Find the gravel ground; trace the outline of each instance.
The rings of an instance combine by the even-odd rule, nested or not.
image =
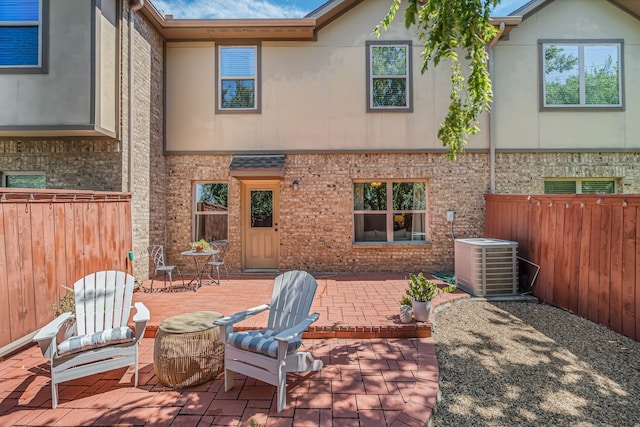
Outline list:
[[[557,308],[537,303],[513,302],[491,303],[474,299],[460,301],[442,309],[435,316],[434,336],[440,373],[442,399],[437,406],[432,421],[435,426],[640,426],[640,343],[629,339],[604,327]]]

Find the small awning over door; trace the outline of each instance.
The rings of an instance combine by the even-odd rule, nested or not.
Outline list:
[[[274,154],[272,155],[235,155],[232,160],[230,166],[230,176],[236,177],[259,178],[282,178],[284,175],[284,164],[285,154]]]

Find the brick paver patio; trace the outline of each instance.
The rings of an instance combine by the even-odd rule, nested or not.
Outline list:
[[[405,274],[316,274],[319,286],[312,310],[320,312],[320,319],[307,334],[304,343],[307,349],[326,365],[320,372],[288,374],[287,407],[280,413],[275,412],[275,387],[236,374],[235,387],[229,392],[224,391],[222,375],[201,385],[176,391],[160,384],[154,374],[153,359],[153,337],[158,324],[167,317],[183,312],[209,310],[229,314],[269,301],[274,276],[233,275],[219,285],[203,286],[195,292],[187,290],[171,293],[136,293],[133,300],[145,302],[152,315],[146,336],[141,342],[139,386],[133,387],[133,369],[121,369],[60,384],[60,405],[51,410],[51,395],[48,363],[33,345],[0,362],[0,425],[74,426],[79,425],[178,426],[423,426],[430,419],[438,391],[438,366],[428,324],[400,325],[397,316],[398,301],[406,284]],[[248,328],[262,326],[265,318],[260,317],[243,325]],[[464,293],[455,293],[439,300],[466,297]],[[161,281],[156,281],[154,287],[162,286]]]

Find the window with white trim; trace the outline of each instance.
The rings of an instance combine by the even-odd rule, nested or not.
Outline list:
[[[411,41],[400,41],[398,42],[366,42],[367,77],[367,96],[368,100],[367,111],[412,111],[411,52]]]
[[[374,243],[378,242],[397,243],[423,243],[429,240],[427,225],[427,206],[426,183],[419,181],[406,182],[402,181],[371,181],[353,183],[354,207],[354,243]]]
[[[541,109],[578,108],[622,109],[623,105],[623,40],[607,41],[596,41],[575,42],[569,41],[540,41],[541,80]]]
[[[544,181],[545,194],[615,194],[615,180],[611,179],[552,179]]]
[[[203,239],[207,241],[224,240],[228,239],[228,183],[211,183],[196,183],[194,187],[194,217],[193,238],[194,242]]]
[[[258,87],[259,83],[259,46],[218,46],[218,75],[217,79],[218,93],[218,111],[229,112],[238,111],[236,112],[259,111]]]
[[[47,0],[0,0],[0,72],[15,72],[16,68],[22,71],[39,70],[44,67],[43,38],[43,9],[48,5]]]
[[[46,175],[42,172],[11,171],[2,173],[2,186],[10,188],[25,188],[46,189]]]

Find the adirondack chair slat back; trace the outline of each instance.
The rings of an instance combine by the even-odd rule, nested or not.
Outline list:
[[[299,323],[308,316],[316,291],[317,283],[313,276],[306,272],[300,271],[289,271],[278,276],[275,280],[267,328],[276,331],[281,331],[289,328]]]
[[[97,273],[92,273],[77,281],[74,286],[77,328],[79,335],[90,334],[99,331],[127,325],[131,308],[134,280],[133,276],[120,271],[102,271]]]

